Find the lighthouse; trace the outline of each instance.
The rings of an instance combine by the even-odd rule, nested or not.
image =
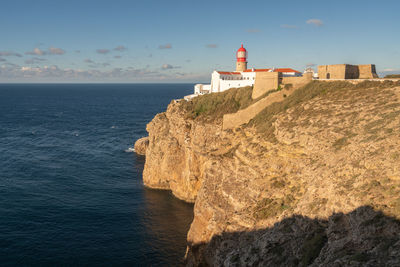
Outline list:
[[[237,58],[236,65],[236,71],[238,72],[242,72],[246,70],[247,68],[247,52],[245,48],[243,47],[243,43],[240,48],[238,50],[236,54],[236,60]]]

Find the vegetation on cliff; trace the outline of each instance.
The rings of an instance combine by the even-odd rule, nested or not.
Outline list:
[[[211,122],[222,118],[224,114],[230,113],[234,113],[241,109],[243,109],[258,101],[258,100],[277,90],[272,90],[268,92],[262,96],[256,99],[252,99],[252,87],[242,87],[240,88],[233,88],[224,92],[208,94],[204,95],[198,96],[189,101],[182,101],[181,106],[187,114],[187,118],[195,119],[200,120],[205,120]]]
[[[353,84],[349,82],[342,81],[330,82],[325,82],[314,81],[295,91],[281,102],[271,104],[256,116],[247,126],[253,126],[269,140],[275,142],[277,141],[274,135],[274,128],[273,123],[276,119],[276,115],[289,109],[297,106],[316,97],[327,95],[333,95],[335,99],[332,100],[342,101],[346,98],[349,99],[353,99],[361,96],[366,97],[374,97],[376,91],[383,88],[400,86],[400,82],[386,81],[382,82],[378,81],[365,81],[357,84]],[[299,108],[291,115],[297,116],[305,112],[304,108]],[[372,88],[374,90],[365,90]]]
[[[388,74],[390,75],[386,75],[385,78],[400,78],[400,74]]]

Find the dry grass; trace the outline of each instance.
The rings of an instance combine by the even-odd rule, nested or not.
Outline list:
[[[383,78],[400,78],[400,74],[389,74],[391,75],[387,75]]]
[[[272,90],[268,92],[262,96],[256,99],[252,99],[252,87],[243,87],[239,88],[233,88],[223,92],[218,93],[214,93],[198,96],[194,98],[190,101],[182,101],[181,106],[185,111],[188,118],[199,120],[212,121],[222,118],[224,114],[233,113],[237,112],[238,110],[243,109],[256,102],[260,99],[273,92],[277,90]]]
[[[285,98],[282,102],[272,104],[259,113],[255,118],[248,123],[248,126],[256,128],[258,132],[264,135],[266,139],[270,140],[272,142],[276,142],[276,139],[274,135],[274,130],[273,123],[276,119],[276,115],[285,111],[290,108],[298,106],[303,103],[316,97],[323,97],[327,95],[335,94],[335,98],[340,101],[348,97],[354,97],[355,92],[363,93],[359,90],[363,90],[369,88],[375,88],[379,89],[391,87],[400,86],[400,82],[386,81],[382,82],[378,81],[364,81],[355,85],[345,81],[327,82],[314,81],[298,89],[289,96]],[[290,115],[294,116],[299,115],[303,110],[298,110]],[[354,94],[348,95],[350,91],[354,91]]]
[[[254,218],[259,219],[267,219],[276,216],[280,214],[286,210],[290,210],[291,211],[295,205],[297,201],[296,200],[291,194],[286,194],[284,198],[279,198],[275,199],[267,198],[263,199],[257,203],[253,211],[253,214]]]

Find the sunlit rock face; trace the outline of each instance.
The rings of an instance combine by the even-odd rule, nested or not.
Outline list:
[[[221,127],[220,123],[213,124],[201,123],[186,118],[185,114],[179,107],[179,103],[171,103],[165,113],[158,114],[147,126],[147,130],[149,133],[149,145],[146,151],[146,162],[143,174],[143,180],[145,185],[152,188],[165,189],[170,189],[176,197],[189,202],[194,202],[201,185],[203,179],[206,160],[208,159],[208,153],[214,150],[221,143],[220,138]]]
[[[334,265],[340,266],[353,265],[399,264],[399,222],[394,218],[400,218],[400,88],[391,86],[383,87],[369,86],[332,90],[318,95],[306,101],[301,101],[274,115],[271,127],[250,124],[231,131],[223,131],[220,120],[210,123],[188,118],[178,103],[171,103],[166,112],[157,115],[148,125],[149,145],[146,151],[146,162],[143,178],[145,185],[155,188],[170,189],[178,198],[195,203],[194,212],[195,216],[188,235],[188,265],[239,266],[243,265],[284,266],[313,265],[317,266]],[[262,124],[263,120],[259,116],[257,123]]]
[[[148,137],[144,137],[139,139],[135,142],[134,149],[134,150],[137,154],[141,155],[145,155],[146,154],[146,150],[148,146],[149,142]]]

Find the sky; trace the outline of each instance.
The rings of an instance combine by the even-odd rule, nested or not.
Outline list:
[[[400,1],[393,0],[299,1],[277,1],[173,0],[132,0],[128,1],[76,0],[63,1],[59,0],[2,0],[0,6],[0,83],[15,82],[160,82],[209,82],[213,70],[235,70],[235,53],[242,43],[248,51],[248,68],[290,67],[302,71],[308,66],[331,64],[376,64],[378,75],[400,73],[400,15]]]

